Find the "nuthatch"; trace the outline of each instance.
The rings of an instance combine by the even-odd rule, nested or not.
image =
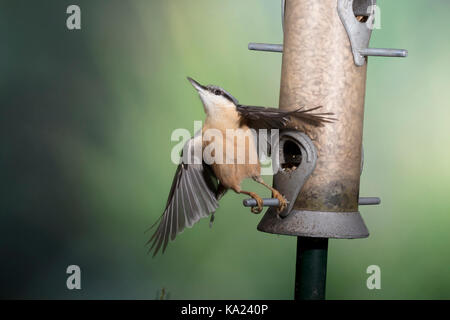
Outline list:
[[[206,117],[201,132],[188,141],[183,148],[182,160],[177,169],[172,185],[164,212],[155,224],[160,221],[159,226],[149,241],[153,243],[149,251],[155,248],[154,255],[158,252],[163,244],[163,253],[170,239],[174,240],[177,234],[181,233],[185,227],[190,227],[202,218],[214,213],[218,206],[218,201],[225,193],[229,189],[241,194],[245,194],[255,199],[257,203],[256,207],[251,208],[252,213],[261,213],[263,201],[260,196],[253,192],[241,190],[241,182],[246,178],[251,178],[271,190],[273,196],[279,200],[279,212],[283,211],[286,206],[286,199],[275,189],[265,183],[261,177],[261,170],[254,139],[249,133],[251,129],[255,130],[264,129],[282,129],[288,127],[292,118],[313,126],[321,126],[326,122],[334,120],[328,117],[332,113],[310,113],[318,108],[304,109],[300,108],[294,111],[285,111],[273,108],[259,107],[242,105],[230,94],[220,87],[211,85],[204,86],[188,76],[190,82],[198,92],[204,107]],[[195,154],[195,150],[200,150],[202,156],[205,149],[214,150],[210,153],[214,159],[207,161],[203,158],[199,161],[192,163],[188,160]],[[221,133],[222,139],[205,137],[211,131]],[[239,130],[238,135],[243,135],[250,138],[242,140],[236,139],[236,134],[230,134],[230,130]],[[244,151],[245,159],[238,159],[239,152],[230,152],[229,146],[234,150],[239,149]],[[216,157],[222,150],[224,160],[218,162]]]

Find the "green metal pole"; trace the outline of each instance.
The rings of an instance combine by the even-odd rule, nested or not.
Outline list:
[[[296,274],[295,283],[295,300],[325,300],[325,295],[327,264],[328,240],[327,238],[297,237],[297,244]]]

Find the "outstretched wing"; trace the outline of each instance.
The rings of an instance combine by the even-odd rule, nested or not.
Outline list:
[[[215,195],[217,190],[217,179],[209,166],[193,157],[194,149],[201,141],[201,136],[192,139],[187,142],[183,150],[182,162],[179,164],[174,177],[165,210],[162,215],[152,227],[159,221],[159,226],[148,242],[152,244],[149,252],[154,249],[154,257],[163,245],[162,253],[166,249],[169,239],[174,240],[176,236],[180,233],[187,227],[191,227],[202,218],[208,216],[218,208],[218,202]]]
[[[336,119],[328,117],[334,114],[329,112],[323,113],[311,113],[314,111],[322,107],[317,107],[308,109],[300,108],[293,111],[286,111],[274,108],[238,105],[237,110],[241,117],[241,124],[245,124],[251,128],[258,129],[279,129],[286,128],[293,117],[305,123],[316,126],[323,126],[324,123],[328,122],[332,122]]]

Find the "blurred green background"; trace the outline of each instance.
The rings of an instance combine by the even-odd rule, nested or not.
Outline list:
[[[281,54],[249,52],[247,42],[281,43],[280,1],[274,0],[196,0],[146,1],[142,0],[48,1],[0,1],[0,107],[1,149],[0,296],[4,298],[95,298],[154,299],[163,287],[175,299],[293,299],[296,239],[291,237],[270,235],[255,230],[260,218],[241,206],[242,196],[229,192],[222,201],[211,230],[206,219],[171,242],[165,255],[152,259],[144,245],[150,234],[143,233],[159,216],[163,210],[175,168],[170,159],[172,131],[177,128],[193,129],[193,121],[205,118],[199,98],[186,80],[188,74],[201,82],[222,85],[243,103],[276,106],[278,102],[281,62]],[[364,136],[365,166],[361,182],[361,196],[381,196],[383,205],[360,209],[372,236],[362,240],[330,240],[328,263],[327,299],[450,299],[450,125],[450,44],[448,40],[450,1],[380,0],[382,29],[373,32],[371,47],[407,48],[410,54],[407,59],[369,58]],[[65,270],[69,264],[80,265],[82,273],[82,290],[67,291]],[[78,3],[82,13],[82,30],[69,32],[66,27],[66,7]],[[373,264],[381,266],[381,290],[368,290],[366,268]],[[245,185],[268,196],[266,190],[250,182]]]

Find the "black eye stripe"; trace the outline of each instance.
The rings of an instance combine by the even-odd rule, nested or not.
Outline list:
[[[213,85],[209,85],[207,86],[206,86],[210,93],[211,92],[213,94],[222,96],[231,102],[238,104],[238,101],[230,94],[223,89],[219,87]]]
[[[233,99],[229,96],[225,94],[222,94],[222,96],[223,96],[231,102],[233,102]]]
[[[210,90],[213,94],[223,96],[227,98],[228,98],[226,94],[221,90],[217,88],[211,88]]]

